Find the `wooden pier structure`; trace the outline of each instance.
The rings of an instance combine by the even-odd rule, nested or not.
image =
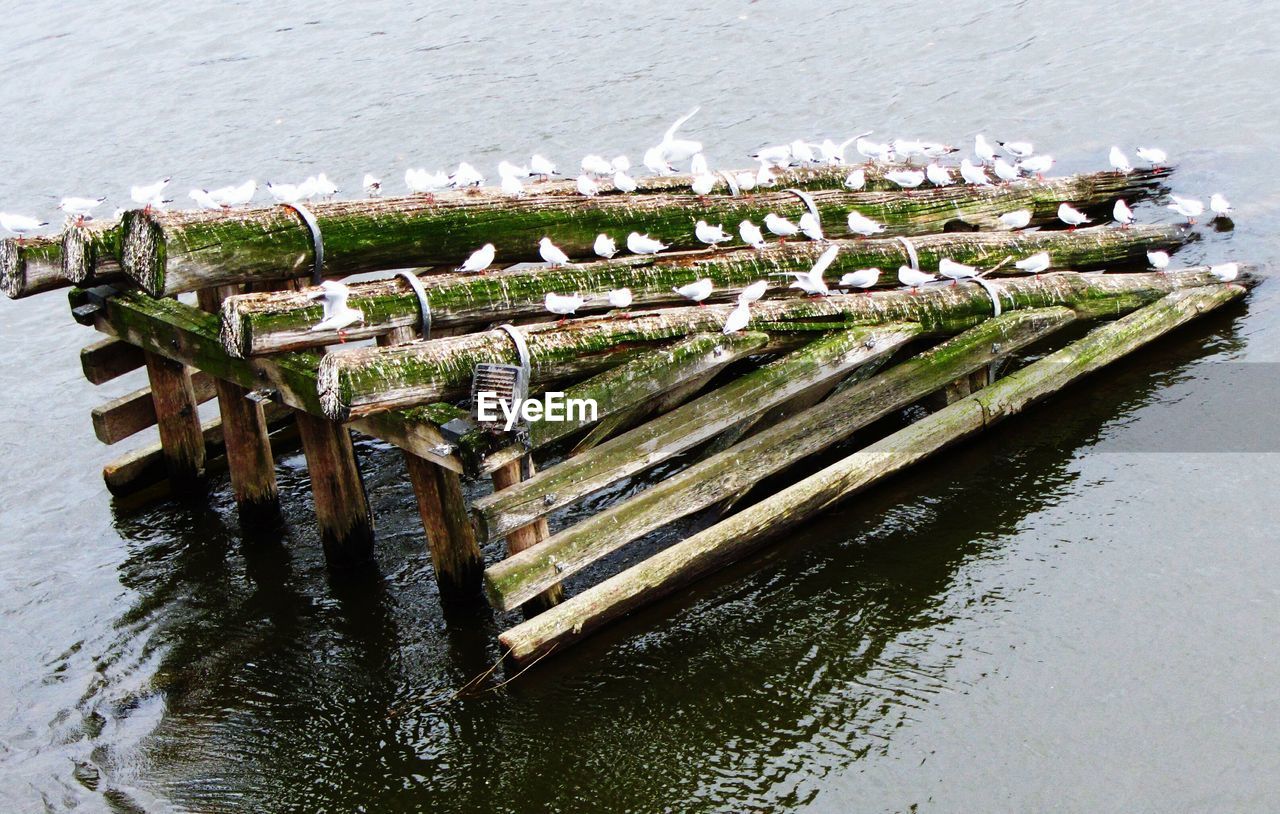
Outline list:
[[[92,409],[91,426],[101,442],[113,445],[156,427],[156,440],[105,467],[110,492],[125,495],[162,480],[174,491],[197,487],[213,465],[225,466],[246,533],[275,521],[279,506],[274,460],[284,445],[299,443],[306,457],[320,538],[333,570],[357,569],[374,557],[375,524],[351,442],[356,431],[401,448],[443,601],[487,600],[500,613],[522,609],[524,618],[499,635],[504,654],[526,664],[746,554],[837,502],[1023,409],[1200,315],[1242,297],[1259,276],[1245,265],[1231,282],[1203,267],[1150,271],[1146,252],[1177,249],[1195,234],[1170,225],[1061,227],[1057,206],[1067,202],[1105,224],[1115,200],[1156,199],[1168,170],[1109,172],[992,185],[898,190],[869,165],[865,190],[844,188],[848,167],[779,170],[777,186],[741,194],[724,178],[709,195],[694,195],[687,176],[640,179],[638,191],[584,198],[565,182],[538,182],[514,199],[487,188],[419,196],[197,212],[129,210],[118,223],[68,224],[61,235],[0,243],[0,288],[13,299],[65,288],[74,319],[102,335],[80,351],[84,374],[95,385],[144,368],[149,385]],[[596,415],[496,429],[477,421],[468,401],[478,365],[526,366],[531,397],[552,389],[597,405]],[[774,212],[795,221],[807,209],[820,215],[827,238],[705,248],[694,237],[695,220],[735,225]],[[564,581],[684,516],[716,512],[704,529],[570,596]],[[839,248],[826,279],[873,265],[884,271],[875,290],[808,297],[789,287],[786,273],[807,271],[831,245]],[[312,296],[319,281],[394,270],[398,275],[348,282],[349,302],[365,318],[341,331],[313,330],[323,311]],[[932,406],[927,415],[813,472],[804,462],[918,403]],[[980,279],[901,289],[894,273],[902,264],[933,272],[944,258],[990,271]],[[671,245],[660,255],[596,257],[591,244],[602,231],[622,245],[633,230]],[[721,332],[742,290],[760,279],[771,286],[740,333]],[[572,319],[554,321],[543,306],[546,295],[574,293],[586,299]],[[457,267],[485,242],[496,246],[494,271],[463,274]],[[845,217],[855,209],[887,227],[873,239],[848,234]],[[574,262],[558,268],[538,263],[537,242],[548,235]],[[591,497],[600,509],[570,526],[557,523],[554,513]],[[691,304],[673,289],[705,277],[715,286],[706,303]],[[1047,251],[1053,267],[1039,276],[1020,273],[1014,262]],[[1030,229],[1010,231],[998,217],[1017,208],[1031,210]],[[615,488],[664,464],[670,473],[639,490]],[[606,294],[626,286],[635,300],[625,313],[610,308]],[[490,479],[493,491],[467,503],[463,480]],[[197,407],[216,398],[219,417],[202,425]],[[756,487],[799,471],[769,495]],[[1020,353],[1033,345],[1042,356],[1021,366]]]

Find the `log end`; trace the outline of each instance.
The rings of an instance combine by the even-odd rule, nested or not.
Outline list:
[[[227,353],[234,358],[248,358],[247,338],[243,329],[243,325],[233,297],[225,298],[221,304],[220,325],[220,340]]]
[[[121,251],[121,265],[124,272],[152,297],[165,297],[165,274],[166,256],[163,230],[154,215],[141,210],[131,210],[124,213],[121,225],[123,235]]]
[[[88,282],[93,272],[93,247],[86,227],[72,223],[68,225],[62,236],[62,275],[76,285],[82,285]]]
[[[335,421],[346,421],[350,415],[350,394],[344,390],[339,362],[340,354],[326,354],[321,360],[317,373],[317,387],[320,406],[326,418]]]
[[[23,259],[14,239],[5,239],[0,242],[0,288],[10,299],[16,299],[23,295],[25,272]]]

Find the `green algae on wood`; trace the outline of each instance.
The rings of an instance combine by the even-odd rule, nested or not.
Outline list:
[[[7,238],[0,241],[0,289],[11,299],[21,298],[64,287],[70,284],[62,277],[61,254],[61,242],[58,236],[41,236],[28,238]]]

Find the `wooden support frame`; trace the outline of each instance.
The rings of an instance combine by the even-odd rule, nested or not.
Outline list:
[[[160,440],[170,480],[180,490],[190,490],[201,482],[204,474],[205,448],[197,401],[188,369],[181,363],[152,352],[145,352],[145,361]]]

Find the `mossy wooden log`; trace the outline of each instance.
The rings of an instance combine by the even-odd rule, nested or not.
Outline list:
[[[145,359],[156,422],[170,481],[180,489],[192,488],[204,478],[205,450],[197,402],[188,369],[184,364],[152,352],[146,352]]]
[[[61,236],[61,273],[67,285],[89,285],[118,279],[123,276],[120,264],[122,230],[119,222],[107,222],[91,221],[83,224],[69,223]]]
[[[91,419],[96,437],[104,444],[114,444],[156,424],[156,415],[150,387],[147,386],[104,403],[91,411]],[[190,371],[190,378],[196,402],[203,403],[215,397],[216,389],[213,378],[199,371]]]
[[[740,421],[747,420],[826,380],[838,379],[859,366],[891,353],[920,334],[918,324],[892,324],[883,326],[855,328],[824,337],[653,420],[544,471],[530,479],[472,502],[472,514],[480,540],[493,540],[619,480],[652,467],[711,438]]]
[[[573,597],[562,604],[501,634],[498,639],[516,663],[523,663],[582,638],[600,626],[748,554],[773,537],[842,500],[944,448],[978,432],[1048,396],[1207,311],[1244,295],[1245,288],[1234,285],[1216,285],[1175,293],[1095,331],[1059,351],[835,463],[764,500],[680,542]]]
[[[512,555],[536,546],[550,537],[549,523],[541,516],[528,525],[510,530],[506,535],[508,555]],[[536,471],[531,456],[527,455],[493,471],[491,477],[495,492],[510,488],[532,476]],[[522,609],[528,619],[564,601],[564,589],[560,583],[553,581],[540,590],[525,597]]]
[[[267,359],[245,360],[228,357],[218,338],[218,317],[169,298],[156,299],[137,291],[122,291],[107,299],[95,318],[96,329],[148,351],[164,356],[250,390],[272,390],[284,404],[321,416],[316,386],[316,370],[320,357],[312,352],[282,354]],[[440,434],[438,426],[466,413],[449,405],[431,404],[408,411],[375,416],[352,424],[353,428],[382,439],[461,473],[464,467],[455,447]],[[89,302],[87,292],[72,288],[69,297],[72,308]]]
[[[858,429],[945,386],[954,379],[986,366],[994,359],[1016,351],[1075,321],[1076,314],[1068,308],[1061,307],[1013,312],[991,320],[841,392],[835,397],[799,412],[728,449],[703,460],[633,496],[563,530],[542,543],[488,567],[484,581],[492,605],[507,611],[553,582],[557,582],[652,530],[744,491],[765,478],[847,438]]]
[[[559,195],[530,195],[516,199],[480,189],[446,196],[359,200],[309,205],[323,236],[326,275],[335,276],[399,268],[459,264],[485,242],[495,244],[497,265],[540,260],[537,241],[548,235],[572,258],[594,258],[592,243],[601,231],[624,240],[629,231],[643,231],[679,250],[701,248],[692,227],[698,218],[731,226],[746,218],[759,222],[770,211],[797,218],[806,208],[796,195],[777,189],[746,196],[712,195],[699,198],[681,194],[616,195],[587,198]],[[121,262],[126,273],[148,292],[158,297],[217,285],[304,276],[312,272],[313,252],[311,232],[293,208],[274,207],[210,212],[133,210],[124,214]],[[1147,172],[1124,174],[1106,172],[1040,181],[1028,180],[992,187],[957,186],[908,192],[852,192],[841,189],[814,190],[810,193],[831,237],[847,234],[846,215],[854,208],[888,225],[891,234],[925,234],[939,231],[956,219],[983,226],[998,223],[998,215],[1021,207],[1033,210],[1033,224],[1052,222],[1062,201],[1093,211],[1122,196],[1137,197],[1152,189],[1158,175]]]
[[[61,239],[57,236],[41,236],[22,239],[12,238],[0,239],[0,288],[11,300],[65,287],[69,284],[62,276],[61,255]]]
[[[475,365],[484,362],[516,364],[520,360],[507,333],[495,330],[444,339],[414,342],[391,348],[364,348],[326,357],[319,367],[318,382],[321,405],[326,415],[340,421],[449,397],[465,391]],[[749,330],[780,331],[828,330],[834,327],[893,322],[920,322],[929,333],[955,333],[987,317],[992,311],[992,299],[978,283],[934,286],[916,293],[904,290],[763,301],[753,305]],[[534,382],[552,375],[566,365],[606,365],[611,351],[720,329],[733,306],[727,304],[636,313],[629,320],[592,316],[562,325],[546,323],[521,327],[531,355]],[[1171,291],[1175,286],[1202,285],[1215,280],[1205,272],[1098,275],[1059,273],[1030,278],[1006,278],[990,282],[1006,310],[1064,304],[1079,308],[1090,302],[1101,309],[1125,310],[1119,301],[1146,302]]]
[[[315,514],[327,564],[336,571],[359,568],[371,562],[373,557],[373,520],[361,474],[356,461],[349,432],[343,425],[300,411],[294,411],[312,489]]]
[[[433,328],[464,326],[543,315],[545,294],[575,292],[591,295],[579,314],[599,313],[610,309],[604,292],[625,285],[633,291],[635,310],[681,302],[673,288],[706,276],[716,285],[711,301],[734,300],[742,287],[760,279],[771,279],[776,297],[790,282],[772,276],[788,270],[809,270],[827,245],[802,241],[771,245],[766,250],[704,251],[586,263],[562,268],[521,268],[481,275],[454,275],[422,279],[429,299]],[[1092,269],[1143,261],[1148,249],[1174,249],[1189,239],[1189,233],[1172,226],[1140,226],[1125,230],[1103,227],[1066,231],[932,234],[912,240],[922,268],[935,270],[942,257],[989,268],[1009,256],[1017,260],[1048,250],[1058,269]],[[245,357],[337,343],[337,332],[311,330],[322,318],[322,309],[308,297],[315,289],[299,291],[235,296],[225,302],[222,315],[224,343],[230,353]],[[364,313],[365,322],[344,330],[347,340],[374,336],[395,327],[420,327],[419,302],[407,283],[398,278],[350,285],[350,304]],[[876,265],[884,271],[882,286],[896,286],[896,268],[909,262],[907,249],[897,239],[835,240],[842,247],[826,276],[833,286],[842,272]],[[998,273],[1018,273],[1009,262]]]
[[[102,384],[141,367],[145,364],[142,349],[118,339],[107,337],[92,343],[81,349],[80,354],[81,366],[86,379],[94,385]]]

